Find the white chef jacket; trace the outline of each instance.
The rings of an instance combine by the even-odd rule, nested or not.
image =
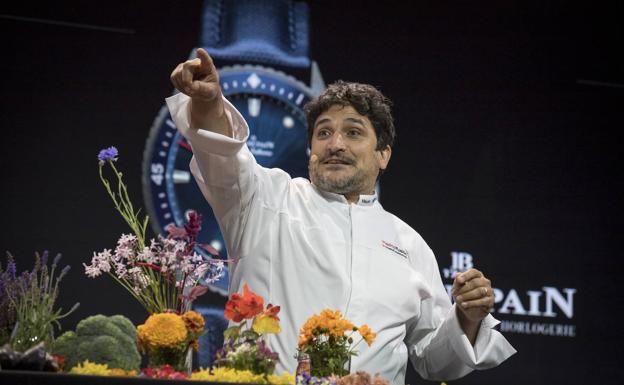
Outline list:
[[[280,354],[279,371],[295,372],[298,331],[309,317],[327,308],[341,311],[345,318],[357,325],[367,324],[378,336],[370,348],[364,342],[357,345],[358,355],[351,360],[351,371],[364,370],[372,374],[377,373],[394,384],[404,384],[408,354],[417,372],[424,378],[449,380],[463,376],[473,370],[494,367],[514,353],[514,349],[499,332],[492,329],[499,322],[489,315],[482,321],[475,345],[471,345],[459,325],[454,308],[443,285],[434,254],[418,233],[402,221],[382,208],[375,195],[361,195],[357,203],[349,203],[342,195],[321,191],[304,178],[292,178],[281,169],[269,169],[259,166],[246,144],[249,130],[245,120],[226,99],[226,113],[233,127],[234,139],[205,130],[189,129],[187,95],[178,94],[167,99],[169,109],[177,127],[192,145],[194,156],[189,166],[202,192],[212,207],[225,239],[229,258],[234,260],[230,266],[230,293],[241,292],[245,283],[268,302],[281,306],[281,333],[269,337],[269,347]]]

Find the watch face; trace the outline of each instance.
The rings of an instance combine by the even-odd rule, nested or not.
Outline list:
[[[310,90],[301,83],[280,73],[258,67],[245,66],[220,69],[220,81],[224,96],[232,103],[248,122],[250,133],[247,144],[259,164],[268,168],[279,168],[289,173],[292,177],[307,177],[307,167],[308,155],[306,122],[302,107],[311,97]],[[202,214],[203,222],[198,242],[210,244],[219,251],[222,259],[227,257],[224,241],[212,211],[199,189],[189,169],[192,152],[188,143],[177,130],[165,105],[155,120],[148,137],[143,164],[143,178],[144,196],[152,225],[156,232],[164,234],[166,226],[172,223],[180,227],[185,221],[187,212],[192,209]],[[228,273],[211,287],[215,291],[227,296]]]

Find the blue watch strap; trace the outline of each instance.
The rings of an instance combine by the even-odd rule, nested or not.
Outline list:
[[[213,58],[232,61],[299,68],[305,69],[310,67],[309,48],[309,10],[307,4],[299,1],[281,0],[206,0],[204,5],[200,46],[206,49]]]

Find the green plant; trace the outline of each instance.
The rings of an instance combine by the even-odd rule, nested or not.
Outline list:
[[[59,320],[73,312],[79,306],[78,302],[67,312],[63,313],[61,308],[55,310],[54,306],[59,292],[59,284],[71,267],[66,266],[62,269],[59,275],[55,277],[57,265],[61,257],[60,253],[56,256],[50,268],[48,268],[48,254],[47,250],[41,256],[35,252],[35,264],[31,271],[25,271],[17,277],[14,259],[8,252],[9,257],[6,271],[2,272],[2,302],[7,311],[5,329],[11,328],[11,335],[9,341],[13,348],[18,351],[23,351],[43,341],[48,347],[54,342],[54,325],[60,330]]]
[[[75,332],[69,331],[60,336],[54,343],[53,353],[65,357],[65,368],[70,369],[76,365],[87,360],[94,363],[106,364],[111,368],[120,368],[126,370],[140,370],[141,358],[136,345],[137,337],[136,328],[129,319],[121,315],[105,316],[100,314],[88,317],[79,322]]]

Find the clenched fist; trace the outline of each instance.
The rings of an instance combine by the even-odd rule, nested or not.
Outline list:
[[[451,293],[456,303],[457,314],[462,328],[472,343],[474,343],[481,320],[487,316],[494,303],[494,296],[491,285],[491,281],[484,276],[483,273],[475,269],[471,269],[465,272],[460,273],[455,276]]]

